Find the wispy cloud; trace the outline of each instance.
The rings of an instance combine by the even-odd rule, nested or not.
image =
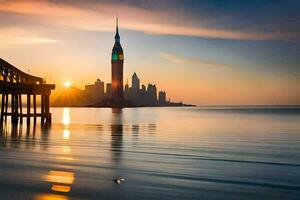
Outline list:
[[[158,53],[161,58],[173,63],[176,64],[192,65],[201,67],[220,68],[229,68],[230,66],[226,64],[217,63],[203,60],[196,58],[188,58],[184,56],[172,53],[164,52],[158,52]]]
[[[0,48],[6,47],[12,47],[25,45],[38,44],[44,44],[55,43],[62,42],[56,39],[44,36],[42,36],[36,32],[34,32],[20,28],[12,27],[8,27],[10,28],[0,28]]]
[[[118,12],[120,16],[122,28],[131,30],[140,31],[151,34],[188,36],[240,40],[275,40],[285,38],[297,37],[292,33],[281,31],[260,32],[255,30],[248,29],[226,29],[221,26],[216,26],[216,24],[210,24],[214,20],[210,19],[205,21],[203,20],[199,23],[200,19],[193,17],[186,13],[177,14],[174,10],[168,9],[163,11],[159,9],[147,9],[143,7],[138,7],[131,4],[114,3],[110,3],[106,1],[93,1],[89,2],[77,1],[72,5],[72,1],[65,3],[56,3],[52,1],[40,0],[42,1],[26,0],[20,0],[16,1],[2,1],[0,5],[0,12],[19,14],[24,18],[30,18],[34,22],[38,21],[47,25],[56,26],[65,29],[78,29],[104,31],[110,31],[114,29],[113,19]],[[186,22],[195,22],[194,26]]]

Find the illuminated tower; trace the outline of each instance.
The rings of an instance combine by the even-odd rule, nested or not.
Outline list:
[[[118,20],[117,18],[116,29],[115,42],[114,46],[112,50],[111,64],[112,82],[112,96],[111,96],[113,100],[118,101],[123,100],[123,64],[124,58],[123,51],[122,47],[120,43],[120,38],[118,30]]]

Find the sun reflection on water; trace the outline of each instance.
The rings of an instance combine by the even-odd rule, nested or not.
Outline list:
[[[60,185],[53,185],[51,188],[52,190],[58,192],[62,192],[67,193],[71,191],[71,187],[70,186]]]
[[[72,184],[74,181],[74,174],[73,172],[59,171],[50,171],[45,177],[45,181],[55,183],[68,184]]]
[[[71,132],[70,134],[69,125],[71,121],[70,113],[70,109],[68,108],[63,108],[62,124],[64,125],[63,134],[63,139],[65,140],[69,140],[70,138]]]
[[[69,125],[71,121],[70,114],[70,108],[63,108],[63,116],[62,121],[63,125],[68,126]]]
[[[63,146],[62,148],[63,152],[67,154],[71,153],[71,148],[68,146]]]
[[[60,156],[55,158],[58,160],[60,160],[73,161],[74,159],[72,157]]]
[[[36,200],[68,200],[69,198],[65,196],[61,195],[51,194],[40,194],[36,196],[35,199]]]
[[[75,174],[73,172],[67,171],[59,171],[51,170],[43,178],[44,181],[51,183],[51,191],[55,193],[61,193],[61,195],[54,194],[48,193],[50,194],[40,194],[36,196],[36,200],[66,200],[70,199],[65,195],[70,192],[71,192],[73,183],[75,178]],[[68,108],[63,108],[62,125],[63,123],[63,135],[62,135],[64,140],[69,140],[70,138],[71,133],[69,127],[70,121],[71,123],[70,113],[70,109]],[[69,145],[66,145],[62,146],[62,153],[69,156],[57,156],[56,159],[61,159],[67,161],[73,161],[73,158],[71,156],[72,150],[70,146]]]
[[[56,171],[52,170],[44,177],[44,181],[48,182],[52,184],[51,189],[53,192],[68,193],[71,191],[71,185],[73,184],[75,177],[74,173],[73,172],[61,171]],[[38,195],[36,199],[39,200],[57,200],[63,200],[68,199],[66,196],[60,195],[46,194],[42,194],[44,195]]]
[[[63,139],[67,140],[70,139],[70,130],[68,129],[64,129],[63,132]]]

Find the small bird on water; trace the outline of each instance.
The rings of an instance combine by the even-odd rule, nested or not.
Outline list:
[[[120,184],[126,180],[123,178],[118,178],[113,180],[116,184]]]

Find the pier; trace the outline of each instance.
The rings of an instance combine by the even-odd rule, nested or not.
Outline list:
[[[0,92],[2,97],[1,104],[1,117],[0,115],[1,124],[7,120],[7,116],[11,117],[12,124],[23,123],[23,117],[29,125],[32,117],[35,124],[38,116],[41,120],[41,124],[51,124],[50,101],[51,90],[55,89],[55,84],[46,84],[42,78],[28,74],[20,70],[16,67],[10,64],[4,60],[0,58]],[[39,102],[39,109],[37,109],[37,105]],[[25,108],[26,112],[23,112],[23,108]]]

